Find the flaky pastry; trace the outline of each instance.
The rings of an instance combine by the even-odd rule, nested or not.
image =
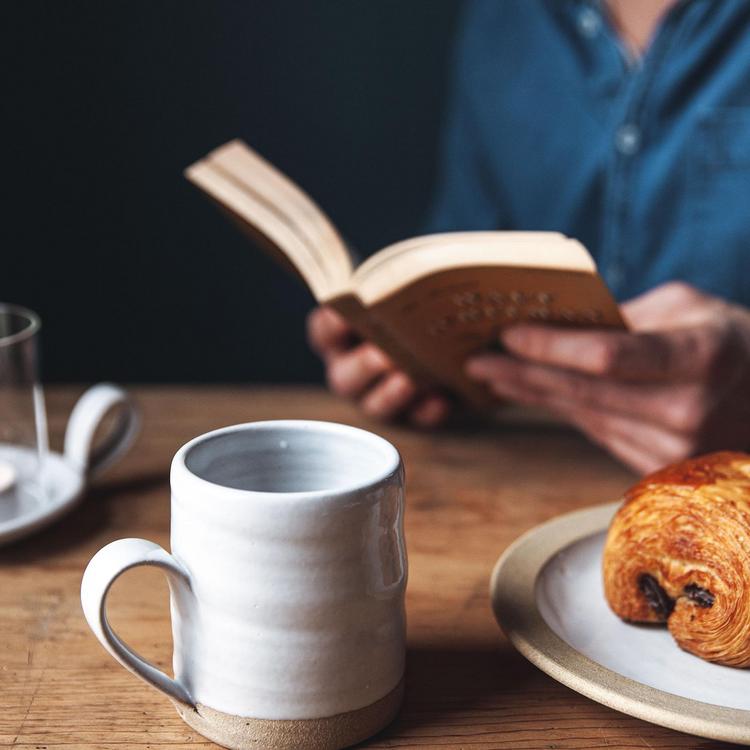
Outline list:
[[[612,610],[624,620],[639,623],[665,623],[680,648],[707,660],[734,667],[750,667],[750,455],[736,452],[719,452],[687,460],[659,471],[645,478],[628,491],[609,529],[603,557],[604,593]]]

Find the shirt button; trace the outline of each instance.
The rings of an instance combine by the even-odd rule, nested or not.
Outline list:
[[[634,124],[625,124],[619,127],[615,135],[615,145],[617,150],[622,154],[628,156],[633,155],[639,151],[641,143],[641,132],[639,127]]]
[[[580,12],[578,16],[578,27],[581,34],[586,38],[592,38],[596,36],[600,30],[602,21],[600,16],[596,11],[589,7],[585,7]]]

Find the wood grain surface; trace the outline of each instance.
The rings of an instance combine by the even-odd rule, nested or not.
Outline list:
[[[168,546],[169,514],[168,467],[173,453],[192,436],[232,423],[269,418],[318,418],[354,424],[380,432],[401,450],[407,469],[407,539],[411,572],[407,599],[409,642],[406,703],[398,722],[365,746],[375,748],[567,749],[592,748],[721,748],[729,745],[697,739],[630,718],[585,699],[535,669],[514,651],[496,627],[489,605],[488,580],[497,556],[523,531],[562,512],[616,499],[634,477],[566,427],[518,418],[493,426],[466,423],[434,434],[368,422],[353,407],[314,388],[245,388],[147,387],[134,389],[145,415],[144,432],[132,453],[91,487],[81,505],[54,526],[0,550],[0,745],[37,750],[60,748],[130,749],[215,747],[181,722],[168,700],[118,666],[89,633],[80,609],[79,584],[86,562],[103,545],[122,536],[140,536]],[[121,578],[113,589],[108,610],[114,627],[138,651],[167,671],[171,664],[171,641],[166,584],[157,570],[139,569]],[[82,388],[52,388],[47,391],[52,447],[60,448],[67,414]]]

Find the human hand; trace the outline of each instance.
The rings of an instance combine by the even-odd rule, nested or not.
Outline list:
[[[324,360],[328,384],[333,393],[356,400],[364,412],[374,418],[389,420],[404,416],[415,425],[423,427],[437,426],[447,418],[450,408],[449,400],[443,395],[433,392],[422,392],[408,375],[398,370],[383,351],[370,342],[362,342],[342,317],[329,307],[318,307],[310,313],[307,320],[308,339],[310,346]]]
[[[573,424],[636,471],[645,473],[695,453],[716,449],[750,449],[750,310],[702,293],[687,284],[669,282],[623,305],[623,312],[633,332],[564,329],[524,324],[506,330],[500,337],[510,355],[479,355],[466,362],[466,373],[474,379],[485,383],[496,396],[527,404],[544,406]]]

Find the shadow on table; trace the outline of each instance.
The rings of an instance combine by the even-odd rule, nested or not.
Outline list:
[[[558,433],[579,434],[578,430],[560,418],[541,408],[505,404],[496,408],[494,412],[476,413],[464,410],[458,410],[441,429],[445,432],[459,435],[468,433],[472,434],[490,436],[505,432],[521,432],[532,431],[541,429],[547,432]]]
[[[78,546],[110,524],[114,508],[121,502],[127,502],[127,496],[145,492],[161,485],[166,485],[167,479],[163,470],[126,480],[100,481],[85,490],[85,495],[79,504],[66,514],[46,527],[28,536],[12,542],[0,550],[0,565],[26,564],[30,562],[39,562]]]
[[[407,655],[406,692],[404,707],[395,723],[375,739],[387,744],[389,736],[409,734],[413,730],[423,726],[435,726],[436,722],[444,726],[457,716],[480,712],[497,705],[504,695],[516,693],[528,682],[538,676],[535,669],[511,648],[502,644],[499,637],[497,642],[479,645],[467,644],[466,649],[459,646],[410,648]]]
[[[407,655],[406,694],[403,709],[395,722],[382,732],[358,747],[364,748],[429,747],[444,745],[446,737],[463,746],[492,741],[486,736],[489,727],[529,712],[543,712],[546,705],[560,695],[560,686],[539,671],[499,637],[497,642],[477,645],[410,648]],[[739,746],[675,733],[674,739],[683,744],[668,744],[686,750],[709,750],[730,749]],[[640,724],[638,719],[616,714],[622,722]],[[608,714],[610,710],[592,703],[593,710]],[[555,727],[554,714],[547,717],[550,729]],[[545,732],[543,724],[536,731]],[[544,742],[544,747],[558,746]],[[618,723],[612,727],[616,731],[620,728]],[[471,736],[478,729],[478,737]]]

